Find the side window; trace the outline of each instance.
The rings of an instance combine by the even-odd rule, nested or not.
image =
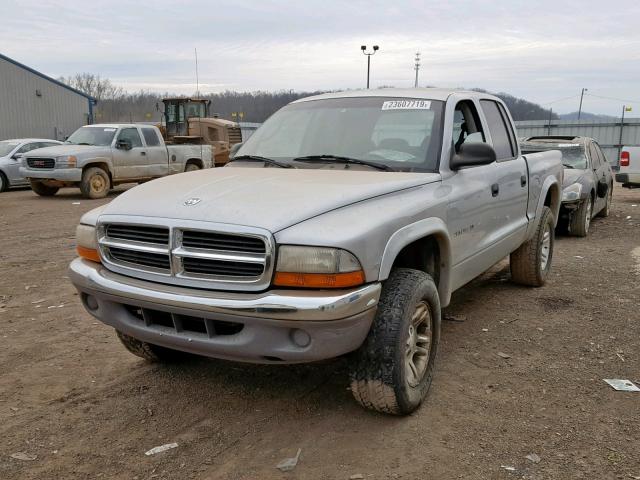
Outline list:
[[[489,100],[481,100],[481,105],[487,121],[490,134],[493,141],[493,147],[496,152],[498,160],[510,159],[516,156],[512,145],[505,121],[500,111],[496,102]]]
[[[155,129],[151,128],[141,128],[145,141],[146,145],[149,147],[156,146],[160,145],[160,142],[156,133]]]
[[[125,128],[120,131],[118,136],[118,140],[128,140],[131,144],[133,148],[142,147],[142,142],[139,134],[137,128]]]
[[[58,143],[50,142],[41,142],[39,148],[43,148],[48,147],[60,145]]]
[[[16,153],[24,154],[39,147],[39,143],[35,142],[33,143],[28,143],[22,146]]]
[[[590,155],[591,161],[591,167],[595,169],[595,168],[599,167],[600,163],[600,159],[598,154],[596,145],[592,142],[589,146]]]
[[[461,145],[465,143],[484,143],[486,140],[478,114],[474,104],[470,101],[462,101],[457,104],[454,112],[453,137],[454,148],[456,153],[458,153]]]
[[[511,145],[511,149],[515,158],[518,151],[517,145],[518,147],[517,139],[515,133],[513,129],[513,125],[509,118],[509,117],[505,108],[502,104],[498,103],[498,106],[507,130],[509,137]]]
[[[605,165],[609,163],[602,149],[599,145],[600,144],[595,143],[596,148],[600,161],[602,165]]]

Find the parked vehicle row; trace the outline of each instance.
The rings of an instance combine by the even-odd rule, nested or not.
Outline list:
[[[111,188],[122,183],[142,182],[171,174],[213,167],[212,150],[211,145],[166,145],[158,128],[151,125],[129,124],[98,124],[79,128],[63,144],[31,151],[23,156],[20,174],[29,181],[34,192],[43,196],[55,195],[60,187],[79,187],[85,198],[101,198],[106,196]]]
[[[441,308],[449,304],[452,293],[508,255],[513,280],[521,285],[542,286],[551,272],[555,228],[561,204],[563,173],[560,151],[521,154],[509,110],[501,100],[485,93],[434,89],[383,89],[326,94],[295,101],[274,114],[242,145],[226,167],[159,179],[126,191],[108,204],[84,215],[77,230],[78,257],[70,265],[70,276],[88,313],[114,328],[127,350],[150,361],[164,361],[184,352],[253,363],[307,363],[350,353],[350,377],[352,394],[364,407],[392,414],[407,414],[419,407],[431,384],[441,332]]]
[[[530,153],[554,150],[559,150],[562,154],[562,161],[564,169],[564,175],[562,199],[560,214],[560,229],[568,229],[570,234],[581,237],[587,236],[592,218],[597,215],[604,217],[609,215],[612,201],[613,187],[613,175],[610,165],[598,143],[590,137],[568,136],[539,136],[526,138],[521,141],[522,153]]]

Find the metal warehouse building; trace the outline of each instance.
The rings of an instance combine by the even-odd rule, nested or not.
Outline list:
[[[92,123],[92,110],[97,100],[14,60],[0,54],[0,139],[34,137],[62,140],[82,125]]]

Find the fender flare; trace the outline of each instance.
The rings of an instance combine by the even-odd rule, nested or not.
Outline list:
[[[535,231],[539,220],[540,219],[547,195],[552,188],[555,188],[556,194],[552,197],[550,208],[554,217],[554,226],[556,226],[558,222],[561,203],[562,188],[560,187],[559,183],[555,177],[550,176],[545,179],[541,188],[541,193],[538,199],[538,203],[536,207],[535,216],[535,221],[530,223],[527,239],[531,238]]]
[[[442,219],[435,217],[431,217],[405,226],[395,232],[388,240],[384,250],[380,266],[379,276],[379,280],[386,280],[390,274],[394,261],[403,248],[417,240],[430,236],[434,236],[437,240],[440,251],[440,276],[438,290],[442,306],[448,305],[451,294],[450,284],[451,278],[450,274],[452,265],[451,241],[446,224]]]
[[[108,173],[113,174],[113,163],[111,158],[105,157],[95,157],[88,159],[84,159],[78,163],[77,168],[84,170],[88,166],[96,164],[103,164],[107,166]]]

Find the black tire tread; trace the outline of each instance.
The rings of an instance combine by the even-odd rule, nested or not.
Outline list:
[[[584,222],[584,218],[586,214],[586,208],[589,202],[591,202],[592,208],[592,216],[593,214],[593,201],[592,197],[589,197],[582,202],[581,202],[578,208],[572,213],[569,224],[569,233],[574,236],[581,237],[587,236],[588,232],[585,228]]]
[[[90,167],[83,171],[82,175],[82,179],[80,183],[80,189],[82,194],[84,198],[93,199],[98,199],[103,198],[107,196],[110,188],[110,179],[108,174],[103,168],[97,167]],[[93,194],[90,184],[90,178],[95,174],[100,174],[104,175],[107,184],[107,188],[105,189],[104,194]]]
[[[392,320],[401,316],[403,311],[414,306],[413,298],[414,294],[410,287],[425,281],[431,282],[435,288],[433,280],[427,273],[417,270],[403,268],[394,270],[385,282],[378,306],[378,313],[368,336],[363,345],[356,353],[357,357],[351,366],[351,390],[355,400],[365,408],[388,414],[401,415],[408,414],[418,406],[402,405],[397,392],[394,387],[398,382],[393,373],[393,357],[390,346],[396,344],[400,334],[401,324]],[[432,305],[434,328],[439,328],[440,305],[438,300],[436,305]],[[433,365],[427,372],[425,394],[429,387],[433,374]],[[435,355],[437,351],[439,336],[439,330],[431,347]]]
[[[8,190],[10,186],[9,183],[7,176],[2,172],[0,172],[0,193]]]

